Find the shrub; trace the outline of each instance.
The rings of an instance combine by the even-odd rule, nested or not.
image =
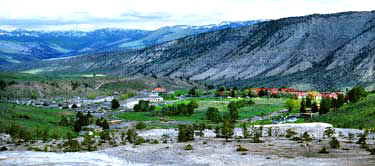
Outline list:
[[[137,138],[137,134],[135,130],[136,129],[128,129],[127,132],[126,136],[127,134],[126,140],[131,143],[135,143],[135,142]]]
[[[370,155],[375,155],[375,148],[371,149],[368,149],[368,150],[370,153]]]
[[[184,146],[184,150],[193,150],[193,148],[191,144],[186,145]]]
[[[111,102],[111,108],[114,109],[118,109],[120,106],[119,101],[115,99],[114,98]]]
[[[82,143],[84,145],[85,145],[87,150],[90,151],[95,151],[97,149],[95,145],[96,141],[95,143],[95,140],[94,140],[92,135],[86,134],[84,137],[84,139]]]
[[[367,138],[367,134],[365,132],[364,134],[360,134],[358,141],[356,143],[361,145],[361,148],[365,148],[364,149],[368,148],[367,141],[366,143]]]
[[[242,127],[243,137],[245,138],[249,138],[250,135],[248,130],[247,125],[246,123],[242,123]]]
[[[306,142],[307,143],[312,141],[312,139],[310,135],[309,136],[308,132],[304,132],[302,136],[302,141]]]
[[[335,136],[335,129],[331,127],[327,127],[326,129],[325,127],[324,136],[328,136],[326,137],[331,138],[334,134]]]
[[[336,149],[340,148],[340,142],[335,138],[337,137],[332,137],[329,143],[331,148]]]
[[[248,149],[244,147],[243,147],[240,145],[238,145],[238,149],[237,147],[236,151],[241,152],[248,151]]]
[[[353,143],[352,142],[354,139],[355,135],[353,133],[349,133],[348,136],[349,143]]]
[[[320,149],[318,153],[323,154],[328,154],[329,153],[326,147],[324,146],[321,150]]]
[[[100,133],[100,139],[104,141],[108,141],[112,139],[111,138],[109,131],[104,131]]]
[[[227,142],[230,137],[231,139],[234,134],[234,123],[233,125],[232,121],[228,120],[224,120],[223,126],[221,130],[222,137],[223,136],[226,140]]]
[[[184,142],[193,141],[194,139],[194,129],[192,125],[179,125],[178,130],[178,142]]]
[[[150,142],[152,144],[159,144],[159,141],[155,139]]]
[[[138,122],[135,127],[137,127],[135,128],[141,130],[146,128],[147,127],[145,123],[143,122]]]
[[[288,129],[287,129],[285,137],[288,138],[290,138],[298,134],[291,128],[290,128]]]
[[[137,136],[136,139],[135,143],[133,144],[138,145],[145,143],[145,139],[143,137],[139,136]]]
[[[126,133],[125,132],[121,132],[120,136],[121,134],[121,143],[124,145],[126,145]]]

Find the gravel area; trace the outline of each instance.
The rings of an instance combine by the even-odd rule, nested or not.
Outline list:
[[[224,139],[214,138],[214,132],[206,130],[204,138],[196,137],[193,142],[182,143],[170,142],[166,144],[144,144],[135,146],[130,144],[125,145],[92,152],[62,153],[19,151],[10,151],[0,152],[0,165],[8,166],[39,165],[48,165],[65,166],[72,165],[87,166],[91,165],[96,166],[108,165],[121,166],[125,165],[186,166],[203,166],[210,165],[215,166],[228,165],[275,166],[313,166],[317,165],[322,166],[368,166],[375,165],[375,157],[370,154],[356,144],[348,143],[344,134],[351,133],[362,132],[360,130],[346,129],[336,129],[337,132],[342,132],[339,137],[341,144],[341,149],[328,149],[330,154],[322,154],[316,153],[324,146],[328,146],[328,140],[324,139],[320,141],[316,139],[311,142],[309,146],[289,140],[284,137],[262,137],[263,143],[251,143],[247,140],[234,140],[226,143]],[[293,128],[299,133],[307,131],[318,138],[320,138],[319,132],[324,131],[324,127],[330,127],[330,124],[320,123],[314,123],[310,124],[293,124],[267,125],[263,128],[276,127],[282,132],[289,128]],[[169,135],[170,138],[175,138],[178,133],[176,129],[155,129],[138,132],[138,134],[147,138],[158,139],[165,135]],[[236,152],[238,145],[249,149],[245,152]],[[186,144],[192,144],[193,150],[189,151],[183,149]],[[236,129],[235,133],[237,136],[241,135],[241,129]],[[369,139],[369,142],[373,147],[374,141]]]

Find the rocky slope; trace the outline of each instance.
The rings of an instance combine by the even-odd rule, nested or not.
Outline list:
[[[374,75],[375,47],[375,11],[371,12],[351,12],[323,15],[312,15],[301,17],[294,17],[262,22],[255,25],[209,32],[190,36],[138,51],[96,54],[91,56],[79,57],[39,64],[35,64],[32,68],[41,68],[45,71],[60,71],[101,72],[114,74],[129,75],[141,74],[157,76],[182,77],[192,80],[201,80],[218,84],[242,86],[289,86],[304,89],[341,89],[359,84],[372,88],[375,79]],[[18,70],[28,69],[31,67],[27,66],[18,66]]]
[[[143,48],[173,40],[183,37],[200,33],[230,28],[231,28],[251,25],[262,21],[247,21],[243,22],[225,22],[217,25],[195,26],[179,26],[163,27],[159,29],[151,31],[139,30],[113,29],[100,29],[88,32],[82,31],[31,31],[25,30],[5,31],[0,29],[0,64],[11,63],[19,63],[32,60],[36,60],[54,58],[64,57],[89,53],[113,50],[126,50]]]

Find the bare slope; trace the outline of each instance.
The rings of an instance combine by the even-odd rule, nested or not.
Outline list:
[[[102,55],[96,55],[81,57],[55,62],[48,62],[36,67],[49,67],[50,70],[59,71],[101,72],[115,74],[130,75],[141,74],[158,76],[181,77],[193,80],[203,80],[219,84],[238,85],[277,86],[285,85],[305,89],[315,88],[320,89],[342,88],[355,85],[359,83],[368,86],[372,86],[374,81],[375,35],[375,12],[347,12],[327,15],[312,15],[301,17],[294,17],[264,22],[241,28],[227,29],[190,36],[138,51],[125,53],[121,52]]]

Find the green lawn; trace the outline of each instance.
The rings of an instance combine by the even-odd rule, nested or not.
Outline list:
[[[214,107],[218,108],[220,112],[224,113],[228,111],[227,108],[229,101],[236,101],[240,99],[231,99],[209,98],[199,98],[199,107],[197,108],[192,116],[181,116],[183,115],[176,116],[172,116],[164,117],[164,119],[180,121],[187,121],[195,123],[195,122],[199,123],[202,122],[211,123],[206,119],[205,115],[208,107]],[[248,119],[258,115],[267,114],[272,113],[270,112],[278,111],[285,108],[284,105],[286,99],[275,99],[261,98],[257,98],[253,100],[257,103],[248,107],[244,107],[240,109],[240,114],[239,112],[240,119]],[[160,117],[154,116],[152,112],[126,112],[122,113],[116,117],[124,120],[135,121],[160,121]],[[176,103],[188,103],[191,99],[187,100],[179,101]],[[161,107],[157,110],[160,111]]]
[[[74,133],[72,127],[59,126],[58,124],[63,116],[71,117],[74,116],[72,112],[63,111],[55,109],[44,109],[35,107],[19,105],[11,104],[0,103],[0,130],[5,131],[6,127],[12,124],[20,126],[31,132],[34,134],[36,129],[43,130],[48,130],[48,135],[56,135],[59,137],[66,137],[67,133],[70,132]]]

